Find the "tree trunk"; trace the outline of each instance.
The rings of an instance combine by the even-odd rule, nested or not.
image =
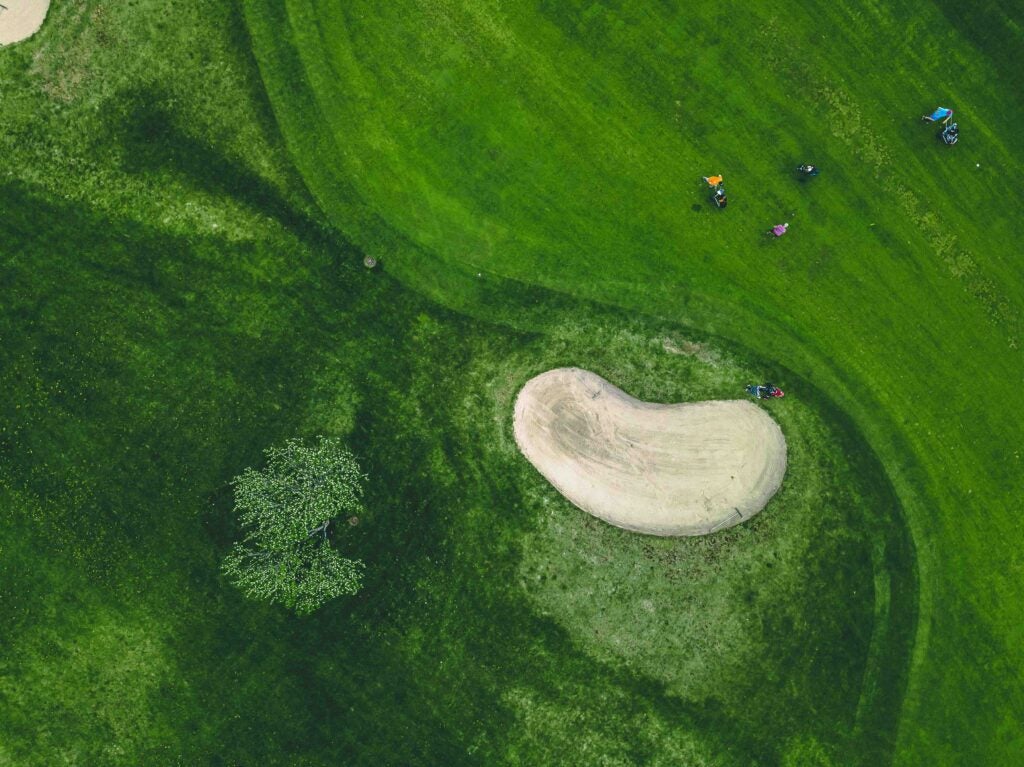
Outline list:
[[[310,531],[307,536],[306,540],[315,536],[317,533],[321,533],[326,540],[327,530],[332,520],[328,519],[319,526]]]

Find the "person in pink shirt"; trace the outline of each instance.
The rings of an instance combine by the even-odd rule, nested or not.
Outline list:
[[[789,223],[787,223],[776,225],[769,230],[769,234],[772,234],[777,237],[780,237],[787,233]]]

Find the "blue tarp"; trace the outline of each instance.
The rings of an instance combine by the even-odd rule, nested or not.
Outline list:
[[[929,118],[933,121],[943,120],[953,115],[953,110],[948,108],[938,107]]]

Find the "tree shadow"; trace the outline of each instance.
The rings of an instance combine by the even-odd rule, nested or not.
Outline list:
[[[273,219],[305,243],[316,248],[328,247],[348,249],[353,247],[324,219],[301,209],[274,185],[238,160],[233,159],[206,141],[190,134],[173,108],[170,96],[155,88],[147,88],[121,94],[116,100],[125,105],[126,118],[111,126],[111,134],[121,148],[121,168],[129,174],[141,176],[157,172],[168,174],[184,186],[212,195],[229,197],[245,205],[255,212]]]

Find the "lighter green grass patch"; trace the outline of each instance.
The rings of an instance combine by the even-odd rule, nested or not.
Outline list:
[[[556,756],[559,764],[595,767],[632,767],[639,763],[653,767],[710,767],[724,763],[715,754],[715,748],[701,737],[700,733],[675,724],[671,726],[649,711],[646,716],[626,720],[624,727],[634,729],[627,738],[613,726],[603,731],[580,726],[588,719],[583,704],[568,697],[554,699],[540,695],[527,687],[508,689],[501,701],[510,708],[515,718],[515,727],[506,756],[509,763],[519,763],[520,751],[545,751]],[[629,742],[634,739],[641,741],[641,748],[630,748]],[[601,701],[614,707],[616,701]],[[618,701],[623,708],[630,704],[625,701]]]
[[[30,633],[6,651],[0,678],[0,696],[6,702],[8,729],[5,737],[10,754],[17,755],[8,764],[71,764],[126,763],[159,743],[163,729],[155,712],[153,697],[172,677],[174,665],[163,642],[168,629],[148,615],[97,605],[77,605],[69,599],[64,609],[73,615],[64,615],[59,623],[41,626],[38,633]]]

